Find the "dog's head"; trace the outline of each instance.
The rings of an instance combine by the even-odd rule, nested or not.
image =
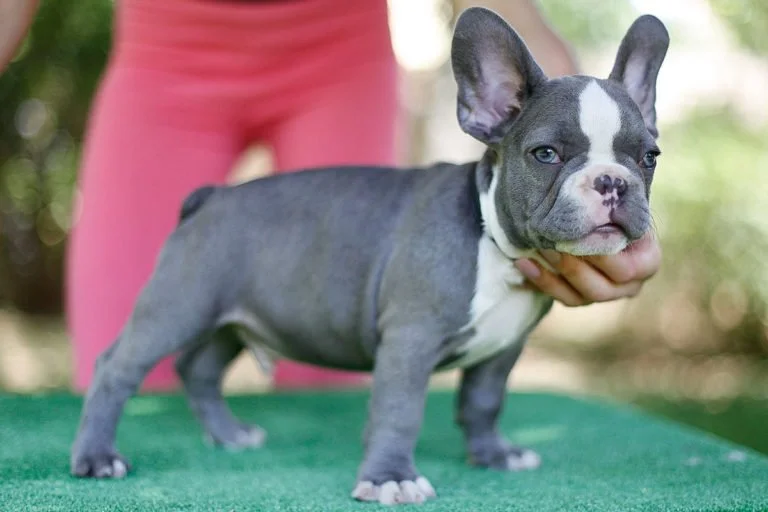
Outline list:
[[[658,154],[655,104],[657,75],[670,43],[667,31],[659,19],[648,15],[638,18],[625,34],[608,80],[578,75],[548,80],[518,35],[502,18],[485,8],[469,8],[457,19],[452,46],[452,66],[458,86],[458,119],[463,130],[489,146],[488,158],[492,163],[481,201],[486,227],[498,242],[522,249],[552,249],[577,255],[618,253],[650,228],[649,194]]]

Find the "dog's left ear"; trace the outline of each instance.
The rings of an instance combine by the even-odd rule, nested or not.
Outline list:
[[[502,18],[490,10],[474,6],[463,11],[457,19],[453,35],[451,59],[454,76],[458,86],[458,97],[457,114],[460,126],[468,134],[487,144],[497,143],[505,136],[535,86],[547,78],[536,63],[522,40]]]
[[[658,137],[655,106],[657,77],[669,46],[669,35],[663,23],[657,18],[651,15],[645,15],[640,17],[631,25],[621,43],[618,52],[614,65],[609,78],[623,85],[639,108],[648,130],[654,137]]]

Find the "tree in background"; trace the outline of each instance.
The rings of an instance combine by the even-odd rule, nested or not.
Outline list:
[[[104,68],[111,39],[112,2],[108,0],[48,0],[42,2],[29,35],[15,60],[0,78],[0,307],[13,308],[25,313],[59,314],[62,309],[62,285],[64,245],[70,223],[75,177],[84,127],[95,87]]]

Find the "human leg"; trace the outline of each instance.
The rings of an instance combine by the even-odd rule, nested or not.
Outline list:
[[[68,322],[73,341],[75,388],[81,392],[90,385],[97,357],[113,341],[128,318],[138,294],[152,271],[161,246],[176,225],[183,198],[200,185],[224,182],[239,149],[230,134],[213,126],[204,129],[192,122],[194,112],[186,111],[190,118],[180,119],[173,99],[164,98],[168,78],[160,73],[134,69],[116,69],[109,72],[95,101],[89,126],[79,180],[79,203],[68,250],[66,298]],[[144,383],[147,389],[165,389],[175,386],[177,381],[172,362],[166,358],[150,374]]]

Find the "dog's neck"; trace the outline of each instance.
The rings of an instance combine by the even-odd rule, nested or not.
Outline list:
[[[520,258],[531,257],[536,251],[531,249],[523,249],[517,246],[510,241],[499,220],[499,213],[496,202],[496,196],[500,175],[499,157],[494,151],[489,149],[478,162],[475,169],[478,198],[483,229],[483,235],[490,239],[503,255],[513,261]]]

